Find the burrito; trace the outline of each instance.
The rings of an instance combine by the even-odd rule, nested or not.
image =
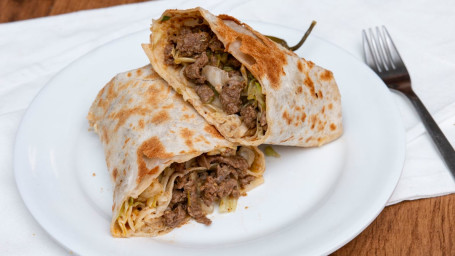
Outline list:
[[[341,97],[332,72],[307,61],[232,17],[225,15],[215,16],[201,8],[185,10],[166,10],[158,20],[154,20],[151,29],[150,44],[144,44],[143,48],[156,72],[165,80],[211,124],[228,140],[245,145],[258,145],[262,143],[308,147],[322,145],[339,137],[342,131]]]
[[[113,198],[111,232],[114,237],[147,236],[155,236],[163,234],[192,220],[208,225],[212,222],[207,216],[219,204],[219,212],[230,212],[235,210],[238,198],[251,189],[263,182],[262,174],[265,168],[264,155],[255,147],[238,145],[224,139],[214,127],[209,124],[187,103],[148,65],[144,67],[117,75],[99,92],[88,113],[89,124],[98,135],[104,147],[106,162],[113,184]]]

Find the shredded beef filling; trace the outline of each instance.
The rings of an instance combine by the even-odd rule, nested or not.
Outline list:
[[[253,105],[250,104],[245,106],[241,109],[240,114],[243,117],[243,121],[247,127],[251,129],[256,127],[257,117],[258,114]]]
[[[222,109],[229,115],[234,114],[239,115],[245,124],[253,134],[258,124],[264,132],[267,130],[267,124],[265,116],[265,103],[261,112],[257,100],[251,98],[248,94],[248,83],[252,80],[258,81],[252,77],[248,70],[248,82],[240,72],[242,65],[235,57],[226,52],[223,44],[211,30],[208,25],[199,25],[194,27],[182,26],[178,32],[170,35],[168,42],[164,50],[165,62],[168,65],[177,65],[174,59],[174,53],[181,57],[190,58],[191,62],[178,65],[184,65],[183,75],[196,85],[195,91],[205,105],[210,103],[217,97],[219,97]],[[214,66],[228,72],[229,76],[229,80],[225,82],[218,94],[214,91],[214,87],[208,83],[207,79],[202,73],[202,69],[207,65]]]
[[[177,178],[174,183],[173,194],[171,201],[163,216],[164,224],[172,228],[182,225],[189,216],[198,222],[207,225],[211,224],[211,220],[206,217],[207,213],[203,211],[203,204],[209,208],[214,202],[218,202],[222,198],[228,197],[235,198],[240,197],[240,190],[256,178],[246,172],[249,167],[247,160],[241,156],[224,154],[225,155],[209,156],[204,154],[196,158],[196,161],[190,161],[190,165],[186,168],[203,167],[208,169],[201,171],[192,171],[183,176]],[[178,172],[185,173],[185,164],[180,163],[175,163],[170,166]]]

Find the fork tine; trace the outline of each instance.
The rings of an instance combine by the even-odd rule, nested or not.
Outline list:
[[[367,34],[365,30],[362,31],[363,36],[363,40],[364,56],[365,60],[370,68],[372,68],[376,73],[380,72],[380,69],[377,60],[374,55],[370,39]]]
[[[368,30],[370,38],[370,42],[372,46],[373,52],[374,57],[377,62],[378,66],[379,72],[381,72],[385,71],[384,64],[381,57],[380,56],[379,48],[378,44],[378,40],[371,27]]]
[[[385,36],[386,41],[385,39],[387,45],[390,50],[390,54],[392,62],[395,67],[405,67],[405,65],[394,43],[392,39],[385,26],[382,26],[383,31]]]
[[[386,36],[384,31],[379,29],[379,27],[376,27],[378,36],[379,36],[382,45],[382,49],[387,63],[388,66],[389,64],[389,69],[396,69],[390,50],[390,48],[387,42]],[[385,27],[383,26],[382,26],[383,28]]]
[[[376,37],[378,49],[378,54],[382,61],[385,71],[392,69],[392,65],[390,65],[391,59],[387,54],[385,49],[388,48],[385,44],[385,39],[384,41],[383,36],[380,31],[379,27],[377,27],[375,28],[376,32]]]

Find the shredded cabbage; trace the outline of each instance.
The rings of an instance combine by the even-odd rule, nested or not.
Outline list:
[[[193,63],[197,60],[193,58],[181,57],[179,56],[179,52],[174,49],[176,48],[173,48],[171,52],[172,55],[174,59],[174,63],[176,64],[189,63]]]
[[[237,203],[238,199],[229,197],[223,197],[220,201],[219,208],[219,212],[222,213],[232,212],[236,210]]]
[[[267,156],[280,157],[280,155],[270,146],[266,146],[264,150],[265,155]]]

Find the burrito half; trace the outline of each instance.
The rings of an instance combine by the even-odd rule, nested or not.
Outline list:
[[[162,77],[211,124],[215,126],[228,140],[246,145],[258,145],[263,143],[309,147],[322,145],[339,137],[342,131],[341,97],[332,73],[305,60],[232,17],[225,15],[215,16],[201,8],[185,10],[166,10],[158,20],[154,20],[151,29],[150,43],[142,46],[158,74]]]
[[[212,221],[205,216],[212,212],[214,205],[219,204],[221,213],[235,210],[237,199],[251,189],[263,182],[262,176],[265,166],[263,154],[255,147],[237,145],[225,140],[214,127],[209,124],[187,103],[149,66],[117,75],[100,91],[90,109],[88,116],[89,124],[99,136],[104,148],[107,166],[114,185],[111,230],[112,235],[116,237],[145,236],[154,236],[166,233],[192,219],[200,223],[209,225]]]

